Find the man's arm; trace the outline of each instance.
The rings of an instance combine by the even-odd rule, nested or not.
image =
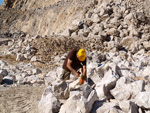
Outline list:
[[[67,66],[67,68],[71,71],[78,77],[79,77],[79,73],[74,69],[72,68],[71,63],[72,65],[72,60],[68,59]]]
[[[83,65],[83,76],[85,81],[87,82],[86,69],[86,65]]]
[[[83,65],[83,76],[86,76],[86,67],[87,66]]]

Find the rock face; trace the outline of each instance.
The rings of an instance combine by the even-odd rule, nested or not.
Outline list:
[[[79,32],[73,33],[77,30],[81,31],[82,28],[86,26],[91,26],[93,22],[94,23],[102,22],[102,23],[105,27],[109,26],[107,27],[111,28],[106,30],[108,35],[113,35],[117,36],[119,33],[117,29],[112,27],[115,25],[120,26],[121,30],[126,31],[121,33],[123,34],[121,35],[126,35],[128,31],[126,30],[126,26],[124,25],[128,25],[133,22],[134,17],[134,13],[129,13],[129,11],[126,7],[125,4],[129,4],[129,1],[125,2],[117,0],[115,4],[115,6],[111,7],[112,1],[108,1],[106,2],[102,0],[84,0],[86,1],[72,0],[69,1],[65,0],[49,0],[51,1],[43,0],[44,1],[38,0],[32,0],[34,1],[26,0],[4,0],[2,11],[4,9],[10,9],[7,11],[11,12],[8,18],[7,14],[2,12],[3,18],[1,28],[7,27],[9,30],[13,32],[20,31],[34,35],[48,36],[52,34],[58,34],[63,33],[64,29],[68,29],[69,35],[78,33]],[[119,24],[120,20],[118,20],[122,17],[126,19],[122,28]],[[114,14],[114,16],[110,17],[110,23],[111,24],[107,25],[102,21],[108,20],[110,14],[111,15]],[[72,27],[69,26],[72,26],[72,22],[78,18],[78,22],[80,22],[75,24],[78,26],[70,28]],[[82,34],[87,37],[89,33],[89,30],[85,29],[84,29]],[[137,36],[140,34],[134,30],[131,34]],[[115,7],[119,4],[122,4],[121,8],[117,7]],[[144,2],[140,1],[146,4],[148,0]],[[90,20],[92,22],[86,23],[88,22],[85,22]],[[140,15],[139,16],[139,20],[141,21],[143,19],[140,19]],[[149,12],[148,10],[144,10],[145,12]],[[131,3],[135,4],[134,3],[133,0]],[[145,18],[146,17],[142,16],[141,17]],[[110,4],[110,6],[106,5]],[[95,7],[95,9],[91,8]],[[80,24],[78,23],[83,23],[79,25]],[[144,4],[143,7],[144,9]],[[15,16],[15,21],[14,19]]]
[[[51,35],[53,33],[60,32],[60,31],[65,29],[70,26],[70,25],[75,18],[79,18],[82,19],[85,11],[87,10],[86,7],[91,5],[94,4],[93,1],[87,0],[83,2],[84,1],[72,0],[68,1],[64,0],[49,0],[51,1],[43,0],[45,1],[37,0],[32,1],[28,0],[24,1],[25,0],[14,0],[16,1],[8,0],[4,0],[4,4],[2,5],[8,9],[12,8],[14,9],[12,12],[16,12],[14,10],[19,10],[23,13],[21,14],[18,13],[19,19],[17,16],[18,20],[19,21],[16,21],[15,25],[9,26],[10,27],[9,29],[13,31],[15,26],[15,28],[19,31],[22,31],[27,33],[31,33],[33,35],[38,35],[36,34],[43,36],[47,35]],[[17,15],[16,13],[13,14]]]

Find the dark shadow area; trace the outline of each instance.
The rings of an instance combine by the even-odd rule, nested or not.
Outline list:
[[[92,109],[90,113],[96,113],[97,109],[103,105],[105,103],[103,102],[107,102],[104,100],[98,100],[100,101],[96,101],[93,105]]]
[[[2,84],[6,84],[11,85],[13,84],[13,80],[8,79],[4,79],[2,82]]]
[[[110,99],[115,99],[111,93],[110,94],[110,90],[114,89],[116,85],[115,81],[114,83],[113,81],[112,83],[106,86],[104,84],[103,91],[104,89],[104,94],[106,97],[106,99],[109,103],[110,101]]]
[[[93,88],[95,87],[95,85],[94,81],[90,78],[88,78],[87,81],[89,85]]]
[[[128,50],[124,47],[120,45],[119,45],[116,47],[118,51],[123,51],[128,52]]]
[[[141,31],[139,34],[139,38],[141,39],[143,34]]]
[[[109,42],[111,39],[110,35],[108,35],[105,37],[105,41]]]

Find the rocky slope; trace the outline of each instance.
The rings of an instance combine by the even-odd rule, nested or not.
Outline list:
[[[10,1],[12,2],[8,2],[5,0],[5,2],[4,6],[6,6],[6,9],[10,11],[12,15],[11,18],[7,18],[3,19],[4,25],[7,24],[9,24],[9,28],[8,29],[13,32],[19,31],[23,31],[23,32],[32,34],[33,35],[37,35],[37,34],[42,36],[49,35],[53,34],[53,33],[57,34],[57,33],[61,32],[68,27],[75,18],[84,18],[79,16],[83,16],[84,10],[88,8],[85,8],[93,4],[93,1],[87,0],[83,1],[73,0],[68,1],[62,0],[54,0],[56,1],[50,0],[52,1],[44,0],[45,1],[37,0],[30,1],[28,0],[7,0]],[[12,19],[16,17],[13,16],[15,15],[18,17],[14,20]],[[21,12],[15,12],[16,10],[18,11],[19,10]],[[6,24],[5,22],[6,20]]]
[[[30,1],[28,0],[4,0],[3,6],[1,12],[1,27],[5,29],[6,30],[5,32],[9,31],[13,32],[22,31],[26,33],[29,33],[33,35],[38,35],[45,36],[45,35],[49,36],[49,35],[62,33],[65,29],[69,28],[73,21],[74,20],[78,19],[80,20],[84,20],[88,14],[89,13],[93,13],[93,9],[100,5],[103,0],[98,1],[94,0],[84,0],[86,1],[73,0],[67,1],[69,0],[54,0],[56,1],[50,0],[52,1],[44,0],[45,1],[37,0]],[[126,5],[125,3],[124,6],[130,8],[129,4],[134,4],[134,7],[133,7],[136,11],[141,12],[140,10],[145,11],[141,13],[143,13],[149,16],[149,11],[150,13],[148,6],[149,2],[148,0],[144,1],[138,1],[135,0],[131,1],[127,1]],[[6,13],[3,12],[7,9]],[[109,0],[105,1],[107,2],[108,1],[109,3]]]
[[[48,112],[53,113],[57,112],[64,113],[68,113],[72,112],[77,113],[107,113],[111,112],[116,113],[149,113],[150,111],[149,83],[150,67],[149,59],[150,53],[150,36],[149,5],[149,0],[98,0],[86,0],[82,1],[78,0],[57,0],[53,1],[43,0],[5,0],[0,9],[0,72],[0,80],[2,89],[8,86],[8,90],[0,95],[2,99],[0,106],[2,108],[1,112],[6,112],[11,111],[11,107],[6,110],[8,97],[7,92],[12,92],[11,98],[15,100],[15,104],[10,104],[14,110],[13,112],[19,111],[24,112],[46,113]],[[79,80],[72,75],[70,81],[63,82],[58,79],[61,72],[61,67],[68,51],[77,47],[84,47],[87,51],[87,75],[95,82],[96,86],[94,87],[85,84],[81,86],[77,85]],[[39,91],[39,94],[30,98],[31,100],[26,100],[26,92],[21,95],[15,95],[17,87],[20,92],[27,91],[27,95],[31,92]],[[37,90],[39,86],[47,87],[44,92],[40,101],[37,101],[43,90]],[[18,107],[14,105],[23,100],[16,100],[16,98],[22,98],[27,107],[22,104]],[[18,88],[17,85],[30,86],[29,90],[25,88]],[[35,108],[31,107],[37,105]],[[13,88],[11,91],[11,85]]]

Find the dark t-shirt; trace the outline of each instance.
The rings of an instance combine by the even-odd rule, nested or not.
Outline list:
[[[69,70],[67,67],[67,65],[68,59],[72,60],[72,64],[71,65],[74,69],[79,66],[86,65],[86,58],[85,61],[82,62],[78,60],[77,55],[78,49],[72,49],[74,50],[70,51],[65,60],[63,65],[63,69],[68,70]]]

